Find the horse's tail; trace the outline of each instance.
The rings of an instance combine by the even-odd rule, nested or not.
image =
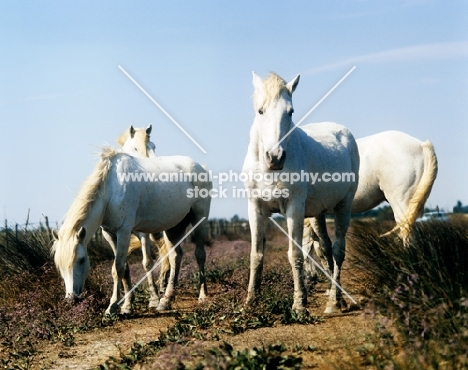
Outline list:
[[[160,264],[160,272],[157,284],[161,287],[164,285],[165,276],[170,269],[169,254],[170,249],[169,249],[165,233],[163,233],[163,237],[156,241],[155,245],[156,244],[158,248],[158,259],[157,263]]]
[[[131,237],[129,245],[128,254],[129,255],[135,250],[139,248],[141,248],[141,244],[140,240],[136,236],[132,234]]]
[[[427,141],[421,144],[423,152],[424,163],[423,172],[421,177],[409,201],[407,211],[403,220],[402,220],[390,231],[384,234],[383,236],[388,235],[398,230],[401,237],[406,241],[409,236],[410,230],[416,219],[420,214],[423,211],[425,203],[429,196],[438,171],[438,163],[434,148],[430,141]]]

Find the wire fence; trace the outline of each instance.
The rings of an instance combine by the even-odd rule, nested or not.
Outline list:
[[[35,223],[26,222],[24,223],[9,222],[8,219],[4,219],[3,226],[0,226],[0,241],[8,247],[8,245],[13,238],[17,239],[25,233],[32,232],[39,232],[44,234],[51,242],[54,238],[54,232],[60,228],[59,222],[50,222],[47,216],[43,216],[43,220]],[[225,219],[210,219],[205,223],[206,235],[208,239],[215,239],[225,235],[225,236],[247,234],[250,232],[249,224],[247,220],[230,221]],[[96,232],[93,238],[94,241],[99,244],[103,242],[103,237],[101,227]]]

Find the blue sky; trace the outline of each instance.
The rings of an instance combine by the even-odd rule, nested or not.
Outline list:
[[[107,143],[114,144],[117,136],[131,124],[141,128],[151,123],[158,155],[188,155],[214,171],[240,171],[247,147],[249,130],[254,116],[252,105],[252,70],[263,76],[274,70],[288,81],[300,72],[301,80],[293,98],[296,122],[337,82],[355,65],[357,69],[309,116],[306,122],[334,121],[349,127],[357,138],[390,129],[401,130],[422,140],[431,139],[439,158],[439,173],[427,206],[449,209],[459,200],[468,205],[468,169],[466,164],[468,131],[468,4],[464,1],[350,1],[328,1],[164,1],[62,2],[56,1],[2,2],[0,6],[0,121],[2,136],[0,148],[1,167],[0,202],[2,216],[12,222],[23,223],[30,208],[30,222],[38,222],[44,214],[55,223],[63,217],[82,183],[95,164],[99,147]],[[213,199],[211,217],[247,216],[246,199]],[[203,153],[118,69],[119,64],[208,151]]]

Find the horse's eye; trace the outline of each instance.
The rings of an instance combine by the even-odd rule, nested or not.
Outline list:
[[[263,115],[263,110],[261,109],[259,109],[258,112],[260,115]]]
[[[292,110],[289,110],[288,115],[291,116],[292,116],[293,112],[294,114],[294,109],[290,109]]]

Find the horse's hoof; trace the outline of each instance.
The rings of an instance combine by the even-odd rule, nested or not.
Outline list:
[[[343,299],[340,299],[340,306],[342,310],[347,308],[348,306],[347,302]]]
[[[245,302],[245,306],[250,306],[255,302],[256,296],[255,294],[248,294]]]
[[[307,316],[310,314],[304,306],[297,306],[293,305],[292,309],[297,316]]]
[[[333,315],[342,313],[340,304],[332,302],[328,303],[327,302],[326,308],[324,312],[324,314]]]
[[[132,312],[132,308],[129,306],[122,306],[120,312],[123,315],[130,315]]]
[[[164,299],[161,299],[157,307],[156,308],[157,311],[162,311],[171,309],[170,308],[170,304],[169,300],[162,298]]]
[[[113,303],[115,304],[112,304],[106,309],[105,314],[107,316],[111,316],[117,314],[118,308],[117,304]]]
[[[148,304],[148,308],[157,308],[159,306],[160,300],[158,299],[151,299]]]
[[[208,301],[207,297],[199,297],[198,299],[198,303],[200,304],[204,303]]]

